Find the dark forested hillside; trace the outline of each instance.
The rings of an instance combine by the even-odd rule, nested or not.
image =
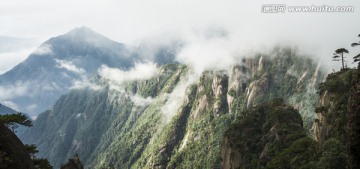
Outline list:
[[[294,106],[299,112],[304,122],[304,128],[310,128],[315,116],[314,106],[319,100],[315,91],[317,85],[321,80],[323,76],[318,67],[308,57],[300,56],[293,50],[285,48],[276,48],[272,53],[257,55],[252,58],[244,59],[227,70],[211,70],[205,71],[199,76],[193,73],[191,68],[178,64],[166,64],[160,67],[157,74],[146,80],[136,80],[126,81],[119,84],[113,84],[103,77],[95,78],[94,83],[102,87],[98,89],[88,88],[74,90],[59,99],[52,109],[41,114],[24,136],[26,143],[36,144],[39,148],[41,157],[47,157],[56,168],[77,152],[87,168],[190,168],[219,168],[221,163],[220,151],[223,134],[237,117],[242,115],[243,110],[254,107],[275,98],[283,98],[284,103]]]

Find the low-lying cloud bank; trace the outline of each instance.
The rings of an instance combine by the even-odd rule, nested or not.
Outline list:
[[[150,97],[145,98],[141,96],[136,94],[126,93],[123,88],[122,85],[123,82],[135,80],[145,80],[150,78],[154,76],[158,71],[158,69],[154,63],[147,62],[145,63],[136,63],[134,67],[128,70],[123,70],[116,68],[111,68],[105,65],[103,65],[100,69],[99,67],[98,73],[101,77],[107,80],[109,84],[111,89],[121,92],[129,97],[133,101],[136,106],[140,106],[141,107],[146,106],[150,104],[154,101],[154,99]],[[84,87],[91,87],[91,88],[96,90],[100,86],[90,83],[86,78],[85,81],[78,82],[78,84],[83,84],[77,86]]]
[[[126,71],[115,68],[111,68],[104,65],[98,70],[100,76],[110,80],[111,84],[112,83],[120,84],[125,81],[147,79],[153,76],[157,71],[156,65],[153,63],[136,63],[134,67],[129,70]]]
[[[209,30],[207,29],[203,31],[191,32],[187,34],[184,47],[180,50],[176,57],[176,60],[184,64],[191,66],[198,75],[203,71],[209,69],[223,69],[235,63],[236,63],[236,59],[240,56],[235,52],[239,49],[234,46],[232,41],[226,36],[228,33],[226,30],[222,29],[223,33],[219,33],[218,30]]]

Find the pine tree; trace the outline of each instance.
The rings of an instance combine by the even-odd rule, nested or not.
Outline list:
[[[355,62],[356,62],[360,61],[360,54],[357,55],[353,57],[354,61]],[[352,43],[351,45],[352,47],[359,46],[360,44],[360,42],[356,43]],[[360,34],[357,36],[360,37]]]
[[[19,126],[17,125],[22,125],[27,127],[31,127],[32,125],[32,121],[25,115],[21,113],[16,113],[18,114],[12,114],[0,115],[0,125],[6,126],[8,128],[12,130],[12,132],[15,132],[15,129]],[[52,169],[52,167],[48,161],[47,159],[42,158],[38,158],[34,155],[39,152],[36,147],[35,145],[23,145],[26,149],[29,154],[34,165],[35,169]],[[8,168],[14,161],[10,158],[6,152],[3,152],[0,148],[0,168]]]
[[[345,68],[344,63],[345,62],[343,54],[345,53],[349,53],[350,52],[346,49],[344,48],[340,48],[336,50],[335,51],[333,58],[332,56],[334,62],[335,61],[339,61],[341,60],[342,62],[342,69],[343,69]],[[338,59],[340,58],[341,56],[341,59]]]
[[[32,122],[28,117],[21,113],[16,113],[18,114],[12,114],[0,115],[0,123],[3,124],[9,128],[12,129],[13,132],[15,132],[15,129],[19,126],[17,125],[22,125],[27,127],[31,127],[32,126]]]

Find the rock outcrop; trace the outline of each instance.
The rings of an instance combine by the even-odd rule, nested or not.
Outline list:
[[[330,108],[332,104],[333,106],[333,101],[330,100],[331,96],[331,93],[326,90],[326,91],[321,94],[320,99],[320,107],[323,107],[323,109],[318,109],[316,113],[317,117],[317,119],[314,123],[312,129],[315,137],[314,137],[316,141],[318,141],[321,146],[324,142],[324,141],[328,139],[330,133],[331,125],[324,115],[327,113],[328,109],[329,106]]]
[[[79,154],[75,154],[73,158],[69,159],[69,160],[66,164],[62,165],[60,169],[84,169],[84,167],[78,155]]]
[[[254,105],[255,99],[256,98],[261,95],[267,92],[268,88],[269,88],[270,80],[268,75],[267,74],[263,74],[260,79],[255,81],[250,84],[248,89],[247,96],[248,97],[247,102],[247,108],[251,108]]]
[[[351,92],[349,98],[347,107],[348,111],[347,118],[347,147],[349,160],[348,163],[348,169],[356,169],[360,168],[360,64],[359,64],[356,75],[353,79],[352,83]]]
[[[351,121],[348,127],[355,125],[351,123],[352,119],[348,119],[350,114],[348,113],[351,106],[348,101],[355,99],[357,95],[356,90],[356,85],[351,89],[353,79],[356,81],[356,69],[343,69],[341,71],[329,74],[325,82],[321,83],[319,89],[320,99],[319,104],[315,111],[317,115],[317,119],[315,121],[313,126],[313,130],[315,138],[321,146],[327,140],[332,137],[345,144],[346,142],[346,133],[348,132],[345,127],[349,120]],[[350,95],[353,99],[349,98]],[[356,106],[352,107],[356,109]]]

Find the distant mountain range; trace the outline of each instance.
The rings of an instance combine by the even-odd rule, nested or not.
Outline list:
[[[9,103],[22,112],[27,112],[30,116],[35,117],[41,112],[50,108],[61,95],[85,81],[89,77],[93,76],[102,65],[112,68],[118,68],[123,70],[127,70],[134,66],[135,62],[141,62],[150,59],[161,64],[172,62],[174,58],[173,50],[167,47],[159,48],[159,51],[155,51],[155,56],[150,57],[145,55],[147,49],[146,44],[141,47],[135,47],[122,44],[114,41],[84,26],[79,28],[76,28],[63,35],[51,38],[45,42],[24,61],[0,76],[0,91],[2,94],[0,101]]]

